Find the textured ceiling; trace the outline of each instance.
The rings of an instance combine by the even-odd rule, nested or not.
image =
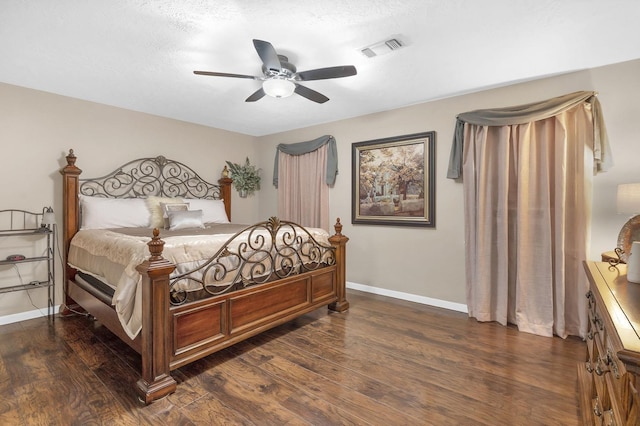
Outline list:
[[[634,0],[321,0],[213,0],[0,0],[0,82],[6,83],[258,136],[371,113],[538,78],[640,58],[640,1]],[[340,65],[356,65],[357,76],[303,83],[331,99],[320,105],[296,95],[283,99],[266,97],[252,104],[243,101],[260,87],[260,81],[193,75],[193,69],[261,76],[261,63],[251,39],[268,40],[301,71]],[[406,47],[386,55],[366,59],[359,49],[394,36],[401,40]]]

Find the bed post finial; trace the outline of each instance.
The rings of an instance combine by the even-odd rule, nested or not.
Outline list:
[[[341,231],[342,231],[343,226],[340,221],[340,218],[337,218],[337,221],[335,225],[334,226],[335,231],[335,235],[341,236],[342,235]]]
[[[153,231],[153,235],[152,239],[148,244],[149,249],[151,256],[149,260],[153,261],[162,259],[162,255],[163,249],[165,243],[159,236],[159,229],[154,227]]]
[[[74,153],[73,149],[71,149],[70,148],[69,153],[66,157],[67,163],[67,165],[72,167],[76,165],[75,164],[77,158]]]

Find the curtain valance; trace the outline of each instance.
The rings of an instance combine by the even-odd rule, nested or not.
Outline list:
[[[338,170],[337,163],[337,150],[335,138],[329,135],[326,135],[310,141],[291,144],[279,144],[276,150],[274,166],[273,183],[276,188],[278,187],[278,173],[279,153],[282,152],[291,155],[300,155],[312,152],[327,144],[327,149],[326,180],[326,184],[330,186],[334,185]]]
[[[459,114],[457,118],[447,174],[448,178],[454,179],[462,177],[462,155],[464,143],[463,136],[465,123],[483,126],[501,126],[527,123],[552,117],[570,109],[584,102],[590,103],[593,119],[593,128],[594,136],[593,141],[594,173],[608,170],[612,164],[611,152],[600,104],[594,91],[580,91],[543,101],[503,108],[476,110]]]

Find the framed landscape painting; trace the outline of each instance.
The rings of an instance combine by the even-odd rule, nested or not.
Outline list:
[[[352,224],[358,224],[435,227],[435,131],[426,132],[360,142],[352,144]]]

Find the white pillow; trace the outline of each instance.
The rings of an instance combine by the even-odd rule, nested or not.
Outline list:
[[[168,211],[169,227],[170,230],[176,230],[188,228],[204,228],[203,221],[203,214],[202,210],[190,210],[186,211]]]
[[[165,223],[164,218],[164,213],[160,204],[161,203],[181,203],[183,199],[179,198],[174,198],[154,196],[149,196],[146,200],[147,205],[150,216],[149,227],[154,228],[163,228]]]
[[[149,211],[144,199],[126,198],[122,199],[95,197],[79,195],[82,221],[81,225],[81,229],[100,229],[130,227],[148,227],[150,218]]]
[[[203,223],[229,223],[223,200],[195,199],[184,199],[183,201],[189,203],[190,209],[203,211]]]
[[[168,229],[169,227],[168,211],[185,211],[189,210],[189,203],[168,203],[160,202],[160,206],[163,213],[164,229]]]

